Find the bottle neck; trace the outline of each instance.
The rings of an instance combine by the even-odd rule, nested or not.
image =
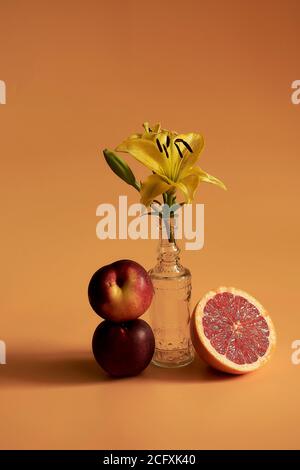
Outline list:
[[[157,260],[159,265],[164,265],[170,269],[176,271],[181,268],[179,260],[180,250],[176,242],[175,235],[175,222],[174,217],[170,217],[166,218],[159,218],[159,237],[158,256]]]

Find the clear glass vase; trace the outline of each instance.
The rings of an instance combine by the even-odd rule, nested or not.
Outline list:
[[[190,308],[191,286],[191,274],[189,270],[181,265],[179,257],[180,252],[175,239],[174,221],[174,216],[170,216],[166,219],[159,217],[159,242],[157,263],[155,267],[149,271],[154,287],[155,293],[150,312],[150,321],[154,333],[156,346],[152,362],[157,366],[170,368],[181,367],[187,365],[193,361],[194,353],[190,337]]]

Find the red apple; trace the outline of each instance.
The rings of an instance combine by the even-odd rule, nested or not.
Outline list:
[[[155,342],[153,333],[151,327],[143,320],[139,319],[125,323],[118,324],[105,320],[96,328],[92,342],[92,347],[94,356],[99,365],[110,375],[114,377],[120,377],[133,376],[138,374],[148,366],[154,354]]]
[[[121,260],[103,267],[95,272],[90,281],[88,289],[89,302],[96,313],[101,317],[108,320],[116,322],[124,322],[136,319],[144,313],[150,306],[154,292],[152,282],[148,274],[144,268],[136,262],[129,260]]]

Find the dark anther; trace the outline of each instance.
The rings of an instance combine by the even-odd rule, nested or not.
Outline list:
[[[167,149],[164,143],[163,146],[163,147],[166,154],[167,158],[169,158],[168,150]]]
[[[148,128],[149,132],[152,132],[152,129],[150,127]]]
[[[177,143],[175,141],[175,145],[177,149],[181,159],[182,157],[183,159],[183,155]]]
[[[170,137],[167,135],[166,140],[166,144],[168,148],[170,144]]]
[[[163,149],[158,139],[156,139],[156,142],[160,152],[162,153],[163,151]]]
[[[182,139],[176,139],[175,143],[176,142],[180,142],[183,143],[188,150],[192,153],[193,153],[193,151],[189,144],[185,141]]]

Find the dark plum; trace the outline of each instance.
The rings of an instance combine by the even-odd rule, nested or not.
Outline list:
[[[151,327],[143,320],[137,319],[132,321],[118,324],[107,320],[103,321],[96,329],[93,336],[92,347],[94,356],[99,365],[110,375],[114,377],[123,377],[136,375],[143,371],[149,364],[154,354],[155,342],[154,336]]]

